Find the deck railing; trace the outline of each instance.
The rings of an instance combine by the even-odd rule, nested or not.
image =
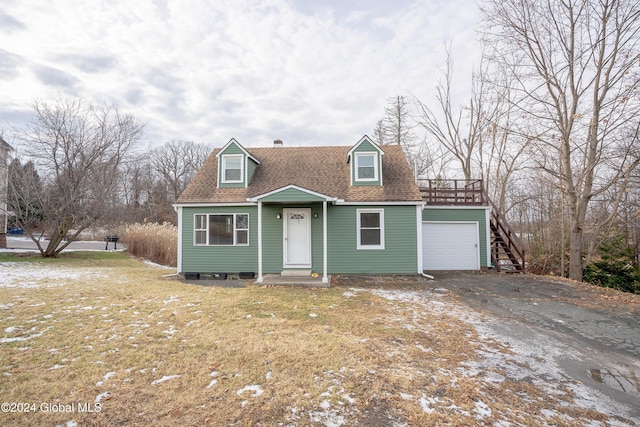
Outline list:
[[[522,243],[517,235],[509,225],[497,207],[492,201],[484,190],[483,181],[479,179],[470,180],[460,179],[447,180],[443,179],[420,179],[417,183],[424,201],[427,205],[453,206],[457,205],[476,206],[490,206],[491,255],[493,264],[497,271],[518,272],[524,272],[526,267],[525,251]]]
[[[478,179],[469,180],[463,179],[419,179],[417,183],[423,198],[427,205],[485,205],[487,202],[484,196],[483,185],[482,180]]]
[[[492,234],[491,257],[497,271],[503,270],[510,272],[523,273],[526,269],[526,254],[525,247],[521,240],[515,232],[510,226],[498,208],[490,198],[485,193],[485,198],[489,203],[491,207],[490,224]]]

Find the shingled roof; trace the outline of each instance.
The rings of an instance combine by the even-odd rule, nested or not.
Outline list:
[[[217,188],[219,148],[214,150],[178,200],[177,204],[208,203],[235,203],[245,202],[249,199],[291,185],[299,187],[349,202],[404,201],[418,202],[422,200],[411,170],[400,145],[386,145],[381,147],[384,153],[382,167],[383,186],[352,186],[350,179],[350,166],[347,162],[347,155],[352,146],[249,148],[244,149],[260,162],[247,188]]]

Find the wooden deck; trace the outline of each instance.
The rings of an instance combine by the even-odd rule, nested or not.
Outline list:
[[[456,179],[452,180],[440,179],[422,179],[417,182],[423,198],[427,205],[487,205],[483,184],[482,180],[472,180]]]
[[[491,210],[489,227],[491,232],[491,255],[494,267],[498,271],[523,273],[526,268],[526,255],[523,244],[497,207],[488,196],[484,189],[483,181],[478,179],[471,180],[459,179],[448,180],[444,179],[419,179],[417,183],[424,201],[428,206],[489,206]]]

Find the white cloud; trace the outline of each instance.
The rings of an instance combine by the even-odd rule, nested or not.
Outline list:
[[[10,127],[36,99],[54,101],[59,94],[78,96],[90,102],[113,102],[147,122],[147,136],[154,144],[173,139],[189,139],[221,146],[233,136],[245,145],[265,145],[277,137],[292,145],[350,144],[371,131],[382,114],[388,96],[411,93],[423,98],[430,96],[444,58],[444,42],[453,38],[455,54],[466,60],[459,67],[465,69],[474,56],[472,28],[477,16],[477,7],[467,0],[410,3],[371,2],[338,3],[313,10],[296,1],[274,0],[255,1],[155,0],[85,2],[80,0],[38,1],[34,0],[11,1],[0,21],[12,24],[0,30],[0,51],[9,58],[0,62],[7,75],[1,80],[0,127]]]

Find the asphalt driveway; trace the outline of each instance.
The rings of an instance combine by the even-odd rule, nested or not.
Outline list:
[[[500,336],[532,341],[539,350],[539,358],[553,358],[567,376],[589,387],[596,389],[609,398],[630,408],[632,418],[640,423],[640,295],[633,295],[580,283],[526,275],[504,275],[492,273],[444,273],[434,272],[436,279],[430,283],[430,287],[447,289],[472,308],[490,313],[496,320],[491,326]]]

